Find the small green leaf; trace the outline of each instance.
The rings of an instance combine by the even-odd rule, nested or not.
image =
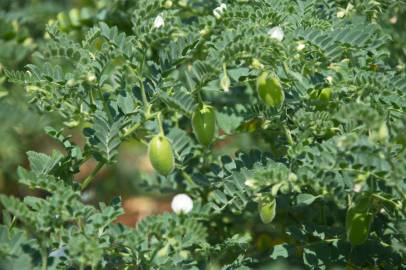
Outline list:
[[[309,205],[313,203],[317,198],[322,197],[319,195],[320,196],[315,196],[311,194],[303,193],[305,194],[299,194],[296,198],[296,204],[299,205]]]
[[[292,253],[292,247],[289,245],[285,243],[284,244],[276,245],[274,246],[270,257],[275,260],[279,258],[288,258]]]

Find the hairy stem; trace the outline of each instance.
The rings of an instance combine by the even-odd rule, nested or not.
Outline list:
[[[139,128],[142,124],[143,123],[139,122],[137,123],[132,126],[127,130],[126,131],[123,136],[125,138],[132,134],[135,130]]]
[[[106,113],[110,122],[113,120],[113,116],[112,115],[109,107],[108,104],[107,104],[102,92],[101,88],[99,86],[97,93],[98,91],[99,98],[101,99],[103,106],[104,110]]]
[[[99,162],[98,164],[91,174],[83,181],[81,185],[81,189],[82,191],[87,188],[88,184],[89,185],[96,175],[104,165],[106,163],[102,162]]]
[[[193,180],[192,178],[186,171],[182,170],[182,175],[188,184],[192,187],[197,187],[197,185]]]
[[[144,105],[145,111],[147,111],[147,109],[149,106],[149,102],[147,98],[143,82],[140,78],[139,80],[140,86],[142,98]]]
[[[381,196],[377,194],[373,193],[372,196],[381,201],[387,203],[391,205],[395,208],[397,209],[401,209],[401,206],[391,200],[388,199]]]
[[[161,114],[160,111],[157,115],[157,119],[159,127],[160,133],[162,135],[164,135],[164,131],[162,122],[161,118]]]

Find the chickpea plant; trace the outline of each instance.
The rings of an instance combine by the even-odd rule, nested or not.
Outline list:
[[[31,188],[47,191],[45,197],[27,196],[21,200],[12,196],[0,195],[0,201],[5,209],[0,230],[0,269],[295,269],[406,269],[406,221],[405,217],[406,177],[406,72],[389,64],[390,53],[387,46],[391,38],[378,23],[380,16],[406,7],[404,1],[334,1],[232,0],[226,1],[144,0],[139,1],[112,1],[89,15],[77,11],[59,15],[47,25],[47,39],[35,53],[35,64],[27,65],[27,70],[5,70],[10,82],[23,84],[32,104],[42,113],[58,112],[63,120],[65,128],[47,127],[45,132],[64,148],[64,153],[54,150],[51,155],[28,151],[29,168],[18,167],[19,182]],[[115,221],[123,213],[120,198],[94,206],[85,204],[81,198],[100,169],[116,164],[118,147],[127,140],[138,140],[148,145],[148,155],[155,172],[138,180],[144,188],[173,193],[172,212],[147,217],[131,229]],[[73,178],[89,158],[98,161],[95,170],[81,183]],[[77,146],[69,137],[69,128],[83,126],[84,147]],[[229,153],[220,146],[227,145],[239,150]]]

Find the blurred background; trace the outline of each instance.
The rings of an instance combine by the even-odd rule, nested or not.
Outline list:
[[[80,40],[91,26],[102,20],[111,25],[117,25],[121,31],[130,32],[131,28],[131,1],[119,0],[104,0],[100,1],[82,0],[0,0],[0,192],[21,197],[39,191],[32,191],[17,183],[16,170],[18,166],[27,167],[26,151],[31,150],[47,153],[60,148],[57,142],[46,135],[43,128],[50,125],[62,127],[63,123],[57,114],[51,115],[43,115],[30,102],[24,95],[25,89],[21,86],[8,83],[5,77],[4,69],[20,70],[30,63],[35,63],[35,51],[40,48],[47,37],[45,33],[45,26],[50,20],[59,21],[62,30],[73,39]],[[101,201],[109,202],[114,196],[121,196],[126,213],[119,218],[121,222],[130,226],[134,226],[138,220],[148,215],[170,210],[170,198],[162,194],[157,194],[139,186],[140,175],[152,173],[152,168],[146,154],[146,147],[142,144],[135,141],[129,141],[121,146],[117,164],[103,169],[98,174],[92,185],[83,195],[83,200],[94,205]],[[406,9],[388,10],[379,20],[385,31],[392,36],[392,42],[388,45],[388,49],[391,53],[390,61],[392,65],[401,70],[405,70],[406,54]],[[216,146],[221,153],[232,153],[236,146],[241,147],[249,140],[249,136],[242,135],[222,142]],[[81,171],[76,177],[78,181],[82,180],[93,170],[95,164],[90,160],[82,166]],[[73,137],[73,141],[80,145],[84,144],[82,132],[82,127],[71,128],[69,132]]]
[[[18,166],[27,167],[26,151],[31,150],[50,154],[53,149],[61,149],[58,143],[44,133],[44,128],[49,125],[62,127],[62,122],[58,115],[41,114],[24,95],[25,90],[22,86],[8,83],[3,69],[20,70],[30,63],[35,63],[35,51],[40,48],[47,37],[45,33],[46,24],[52,20],[58,20],[62,26],[61,30],[73,38],[79,41],[89,28],[100,20],[112,21],[118,18],[125,17],[129,18],[130,14],[108,14],[109,5],[125,4],[125,1],[45,0],[1,0],[0,5],[0,192],[21,197],[38,192],[29,190],[22,185],[18,185],[16,171]],[[126,213],[120,218],[121,222],[131,226],[135,224],[137,220],[148,215],[170,210],[169,198],[148,192],[141,192],[137,186],[137,179],[140,173],[152,173],[152,168],[146,155],[146,147],[139,143],[132,141],[121,146],[119,158],[116,166],[103,169],[98,174],[93,184],[83,195],[83,200],[89,203],[96,203],[100,201],[109,201],[116,196],[122,196]],[[81,126],[68,130],[74,142],[80,145],[85,145]],[[76,177],[78,181],[83,180],[95,167],[94,161],[89,161],[82,166],[81,171]],[[130,24],[130,19],[121,19],[122,24],[121,29],[129,30]]]

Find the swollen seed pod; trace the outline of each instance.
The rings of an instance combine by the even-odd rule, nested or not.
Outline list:
[[[210,145],[214,137],[215,133],[215,124],[216,120],[214,108],[205,104],[201,109],[197,109],[192,116],[192,125],[194,133],[196,137],[200,144],[206,146]]]
[[[267,224],[271,222],[272,222],[275,217],[276,213],[276,200],[274,199],[270,200],[272,201],[260,202],[259,205],[259,214],[261,219],[263,223]]]
[[[148,151],[149,158],[152,165],[155,170],[159,173],[165,176],[169,175],[173,171],[174,167],[174,157],[171,145],[168,139],[164,135],[158,134],[152,138],[149,144]]]
[[[275,108],[279,108],[283,104],[285,97],[284,93],[279,80],[275,75],[272,75],[267,72],[263,72],[257,79],[257,90],[260,98],[269,106]]]
[[[329,87],[322,89],[319,95],[319,97],[318,97],[321,102],[326,103],[330,101],[332,96],[332,89]]]
[[[348,228],[347,229],[347,235],[348,239],[353,246],[360,245],[364,243],[367,239],[369,234],[370,226],[373,220],[373,215],[370,213],[356,213],[353,217],[350,223],[350,227]]]
[[[369,234],[369,230],[371,225],[373,221],[373,215],[369,211],[370,202],[368,197],[363,197],[365,198],[360,199],[357,203],[353,205],[348,209],[346,217],[346,229],[347,237],[350,242],[353,246],[363,244],[367,239]]]

